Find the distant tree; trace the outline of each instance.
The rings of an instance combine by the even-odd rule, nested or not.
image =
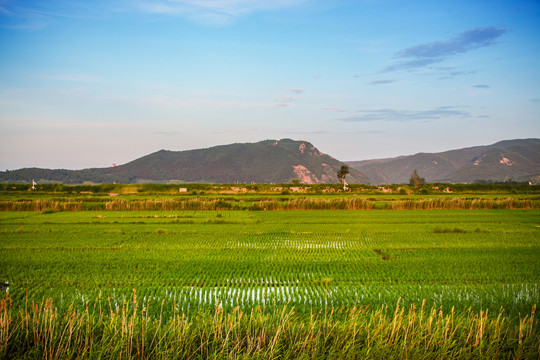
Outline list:
[[[341,184],[343,184],[346,176],[347,175],[349,174],[349,166],[347,165],[342,165],[340,169],[337,173],[337,176]]]
[[[420,185],[421,185],[425,183],[425,179],[419,176],[419,175],[416,168],[411,175],[409,182],[410,187],[411,186],[413,186],[416,188]]]
[[[300,184],[300,180],[296,178],[294,179],[293,180],[292,178],[291,183],[296,185]]]

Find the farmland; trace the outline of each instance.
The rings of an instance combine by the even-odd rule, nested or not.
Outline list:
[[[123,317],[142,327],[145,321],[162,321],[171,325],[181,317],[201,320],[204,326],[214,327],[220,315],[242,327],[241,314],[252,314],[253,320],[259,317],[278,327],[286,313],[293,327],[317,319],[341,324],[352,316],[380,317],[380,323],[391,328],[400,313],[405,323],[422,310],[435,321],[446,319],[443,314],[456,314],[456,323],[463,322],[466,330],[470,320],[489,314],[492,321],[507,321],[507,337],[520,327],[521,319],[530,320],[529,343],[538,355],[538,324],[531,311],[540,299],[540,212],[536,194],[492,194],[442,197],[411,195],[393,198],[383,195],[357,198],[350,208],[371,200],[374,204],[365,210],[282,210],[296,200],[296,209],[344,200],[338,195],[289,196],[248,194],[225,198],[189,195],[181,199],[163,195],[160,202],[169,201],[172,208],[182,200],[200,203],[192,209],[147,210],[160,198],[140,192],[137,196],[96,201],[95,197],[21,193],[3,195],[3,205],[25,201],[29,209],[39,201],[51,201],[33,211],[0,211],[0,280],[10,285],[5,289],[12,314],[23,308],[29,314],[32,303],[41,304],[42,311],[63,314],[104,311],[113,320]],[[62,205],[74,201],[85,206],[93,200],[93,211],[58,211]],[[123,211],[105,204],[123,200]],[[201,210],[202,204],[212,204],[219,210]],[[279,204],[265,211],[264,202]],[[237,204],[241,209],[231,210],[228,204]],[[261,352],[260,357],[268,357],[269,352]],[[425,201],[432,201],[427,211]],[[475,201],[483,206],[471,206]]]

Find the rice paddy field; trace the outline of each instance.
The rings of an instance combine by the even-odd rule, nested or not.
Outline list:
[[[451,209],[435,204],[424,210],[417,204],[430,198],[385,199],[385,204],[403,200],[418,206],[365,210],[281,210],[265,210],[261,207],[238,210],[190,210],[120,210],[104,206],[92,211],[57,211],[51,205],[38,211],[0,211],[0,290],[4,293],[0,306],[0,357],[5,358],[456,358],[540,358],[540,328],[534,311],[540,299],[540,210],[535,196],[503,197],[508,205],[472,207],[463,199],[447,198],[438,204],[454,202]],[[497,200],[492,196],[483,200],[494,205]],[[4,196],[4,204],[15,201]],[[71,200],[54,200],[61,204]]]

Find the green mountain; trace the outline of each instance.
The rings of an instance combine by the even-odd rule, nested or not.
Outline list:
[[[255,143],[245,143],[225,145],[203,149],[184,151],[173,151],[161,150],[135,160],[126,164],[108,168],[100,168],[80,170],[54,170],[29,168],[12,171],[0,172],[0,182],[29,182],[33,179],[39,182],[55,182],[69,184],[94,183],[134,183],[157,182],[161,183],[190,182],[225,183],[287,183],[294,179],[299,179],[301,183],[338,183],[337,172],[344,163],[320,152],[309,142],[283,139],[281,140],[268,140]],[[350,183],[367,183],[371,181],[357,170],[351,168],[346,180]]]
[[[487,146],[480,146],[438,153],[420,153],[409,156],[403,156],[394,158],[347,162],[350,166],[360,171],[377,184],[408,183],[412,172],[417,169],[420,176],[425,178],[427,182],[437,182],[468,183],[478,181],[506,181],[510,179],[517,181],[540,181],[540,139],[520,139],[503,141]]]

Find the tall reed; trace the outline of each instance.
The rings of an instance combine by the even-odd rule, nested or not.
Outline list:
[[[460,359],[464,358],[487,359],[537,359],[540,354],[540,329],[534,306],[531,312],[515,322],[508,321],[503,310],[495,314],[485,311],[443,312],[440,308],[412,305],[406,309],[398,303],[393,313],[386,307],[372,309],[368,306],[328,309],[328,312],[314,311],[307,317],[296,315],[294,308],[286,306],[267,312],[258,307],[246,313],[236,309],[225,313],[218,302],[213,311],[188,314],[175,311],[169,318],[147,316],[150,305],[160,307],[163,314],[163,304],[139,303],[134,292],[133,300],[117,307],[109,301],[100,299],[78,312],[72,308],[60,315],[51,300],[29,304],[23,309],[14,309],[7,297],[0,301],[0,357],[7,359],[23,358],[28,359],[173,359],[226,359],[251,358],[263,359],[394,358],[414,359],[421,358]]]
[[[187,198],[143,199],[71,200],[45,199],[14,201],[5,200],[0,202],[0,211],[42,211],[46,209],[57,211],[105,210],[116,211],[168,211],[243,210],[361,210],[384,209],[402,210],[461,209],[540,209],[540,202],[529,199],[509,198],[496,198],[492,199],[476,198],[428,198],[381,200],[350,197],[328,199],[309,197],[293,197],[286,200],[272,199],[249,199],[240,206],[236,198],[214,198],[194,197]]]
[[[84,202],[79,200],[77,201],[64,200],[42,199],[36,200],[22,200],[18,201],[6,200],[0,201],[0,211],[42,211],[46,209],[51,209],[55,211],[75,211],[86,210]]]
[[[414,210],[445,209],[449,210],[458,209],[531,209],[538,208],[538,204],[529,199],[505,198],[486,199],[480,198],[437,198],[433,199],[420,199],[398,200],[392,201],[390,204],[390,208],[396,210]]]

